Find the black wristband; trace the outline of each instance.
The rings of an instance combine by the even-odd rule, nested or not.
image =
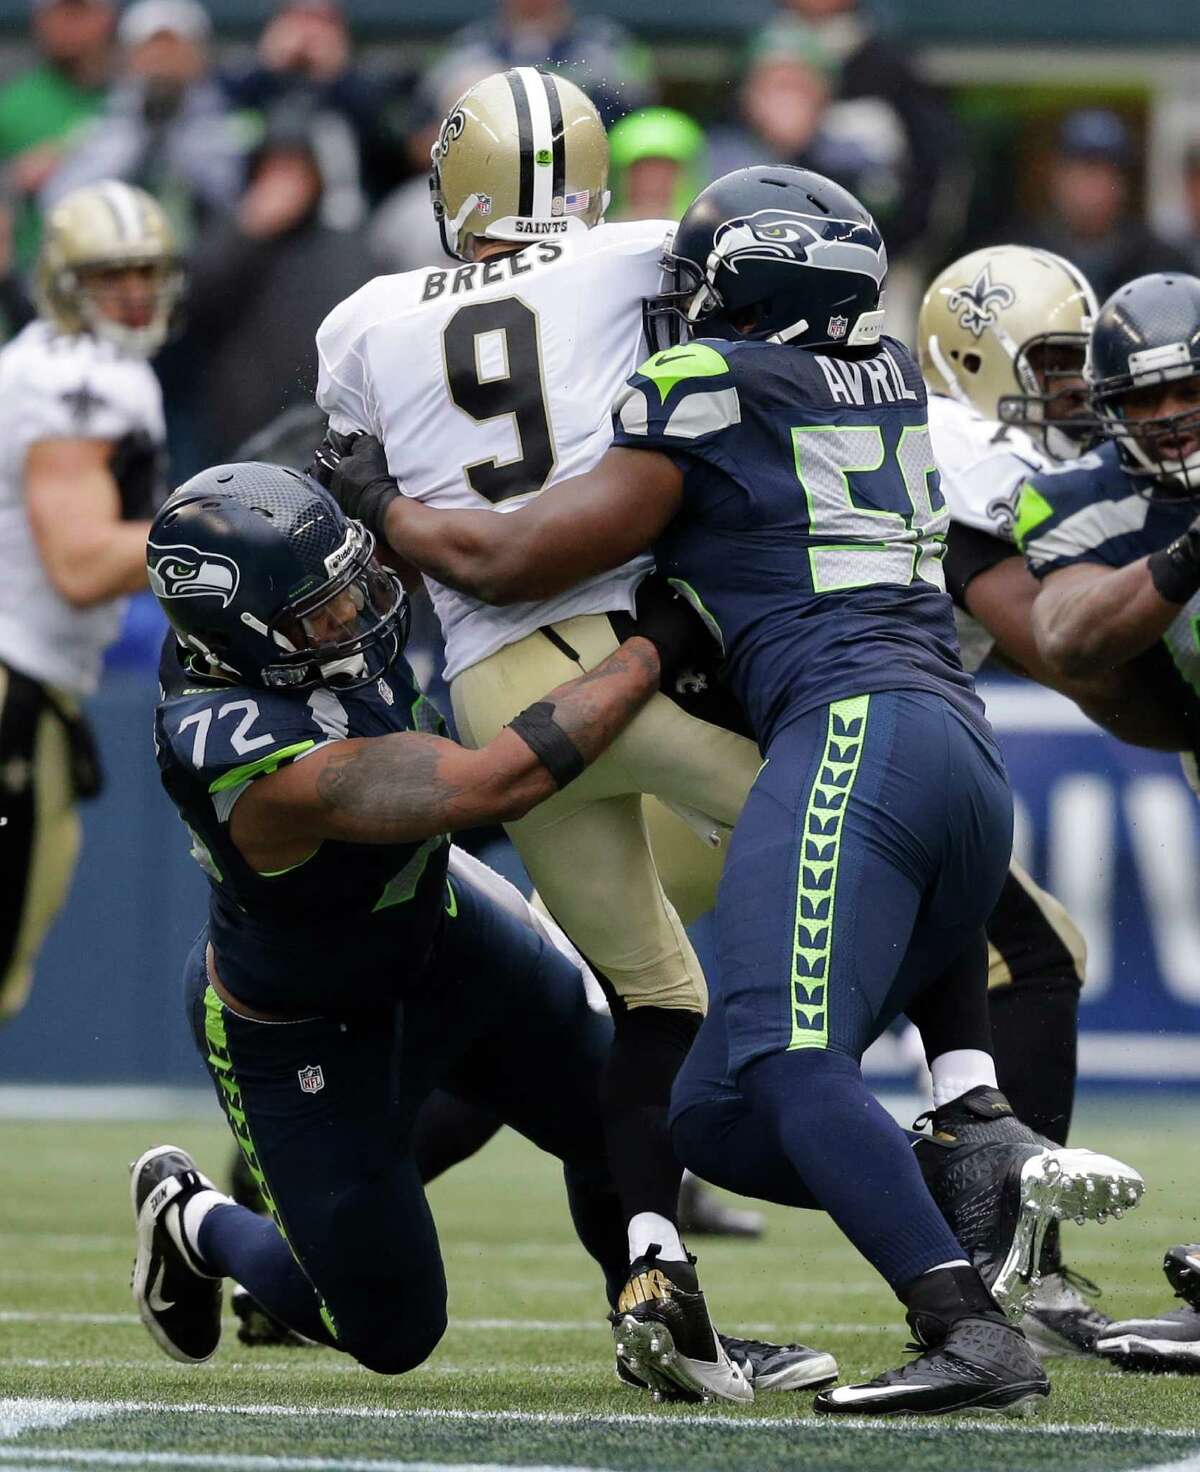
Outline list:
[[[580,775],[585,767],[584,758],[568,735],[554,720],[554,707],[549,701],[539,701],[520,712],[509,724],[509,728],[525,742],[549,773],[560,790]]]
[[[1200,536],[1194,528],[1190,528],[1167,547],[1149,555],[1148,566],[1153,585],[1161,598],[1168,602],[1183,605],[1200,589]]]

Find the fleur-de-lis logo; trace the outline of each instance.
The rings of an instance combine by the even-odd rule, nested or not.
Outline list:
[[[1017,296],[1011,287],[1003,283],[993,284],[990,275],[990,265],[985,265],[971,285],[958,287],[947,294],[947,309],[958,316],[960,325],[977,338],[981,337],[985,329],[997,323],[999,311],[1013,306]]]

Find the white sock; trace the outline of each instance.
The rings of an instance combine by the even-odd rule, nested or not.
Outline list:
[[[993,1057],[983,1051],[974,1049],[949,1050],[933,1059],[931,1065],[933,1102],[936,1109],[978,1086],[998,1087]]]
[[[174,1237],[173,1225],[177,1222],[183,1237],[181,1248],[197,1265],[205,1266],[205,1261],[198,1244],[201,1223],[211,1209],[217,1206],[233,1204],[229,1196],[211,1188],[198,1191],[185,1202],[181,1209],[171,1214],[175,1218],[174,1222],[168,1217],[168,1229]]]
[[[643,1255],[653,1243],[659,1245],[661,1259],[669,1261],[681,1261],[686,1259],[686,1253],[677,1229],[667,1218],[652,1212],[643,1212],[635,1215],[628,1224],[628,1242],[631,1263]]]
[[[927,1270],[922,1276],[935,1272],[950,1268],[965,1267],[969,1268],[971,1265],[966,1259],[957,1259],[945,1262]]]

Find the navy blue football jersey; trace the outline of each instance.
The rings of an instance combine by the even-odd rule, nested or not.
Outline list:
[[[870,357],[851,360],[763,342],[699,340],[655,355],[630,380],[613,413],[616,445],[667,453],[684,473],[684,506],[654,548],[658,568],[700,604],[724,644],[729,676],[764,750],[774,732],[812,708],[854,695],[890,689],[922,689],[947,697],[977,725],[984,722],[971,678],[963,671],[941,565],[948,517],[929,440],[925,389],[915,362],[902,344],[886,337]]]
[[[1150,493],[1145,478],[1131,476],[1121,463],[1116,446],[1111,443],[1077,460],[1030,476],[1018,492],[1014,536],[1035,576],[1042,579],[1058,570],[1081,562],[1121,568],[1167,545],[1187,529],[1198,513],[1195,501]],[[1200,596],[1196,594],[1183,606],[1159,645],[1138,658],[1152,672],[1164,692],[1194,724],[1200,743]]]
[[[379,680],[358,689],[279,692],[199,679],[180,662],[173,635],[168,634],[160,669],[162,692],[155,719],[156,749],[162,782],[192,836],[192,853],[208,877],[210,936],[222,982],[240,999],[264,1010],[352,1011],[387,1003],[420,971],[434,944],[446,901],[447,837],[440,835],[418,844],[354,844],[325,840],[307,860],[282,872],[263,874],[251,869],[230,839],[228,823],[237,800],[250,784],[285,764],[302,760],[328,742],[417,730],[442,733],[441,719],[418,691],[406,662],[399,658]]]

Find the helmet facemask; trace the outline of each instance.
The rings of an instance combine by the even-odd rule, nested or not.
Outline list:
[[[399,580],[381,565],[374,554],[374,537],[364,528],[352,523],[355,536],[348,562],[336,578],[303,597],[292,601],[262,630],[279,653],[262,672],[262,682],[269,687],[292,690],[325,684],[338,689],[353,689],[378,679],[394,662],[407,640],[409,617],[408,601]]]
[[[173,310],[182,290],[183,275],[174,262],[149,257],[144,260],[79,266],[60,273],[59,289],[74,299],[80,317],[86,329],[97,338],[110,343],[127,355],[151,358],[165,342],[170,328]],[[113,308],[121,309],[117,298],[122,289],[114,279],[128,270],[141,270],[152,274],[151,306],[146,323],[130,326],[114,315]]]
[[[1129,355],[1131,373],[1093,385],[1092,402],[1105,437],[1115,441],[1124,466],[1131,475],[1152,478],[1159,493],[1179,500],[1200,497],[1200,358],[1191,356],[1183,343]],[[1142,399],[1151,402],[1161,397],[1162,384],[1185,381],[1190,385],[1187,407],[1174,413],[1131,417],[1128,410]],[[1175,363],[1166,361],[1174,353]],[[1146,360],[1157,354],[1153,364]]]
[[[692,261],[666,250],[660,262],[664,278],[662,289],[656,296],[644,299],[643,308],[643,332],[651,353],[665,351],[686,341],[695,334],[698,326],[723,308],[723,303],[719,294],[705,279],[699,267]]]
[[[1073,460],[1093,446],[1101,436],[1100,426],[1090,404],[1083,372],[1088,342],[1087,331],[1040,333],[1024,341],[1012,356],[1014,374],[1022,392],[1000,396],[996,414],[1002,423],[1021,428],[1035,440],[1050,458],[1059,461]]]

